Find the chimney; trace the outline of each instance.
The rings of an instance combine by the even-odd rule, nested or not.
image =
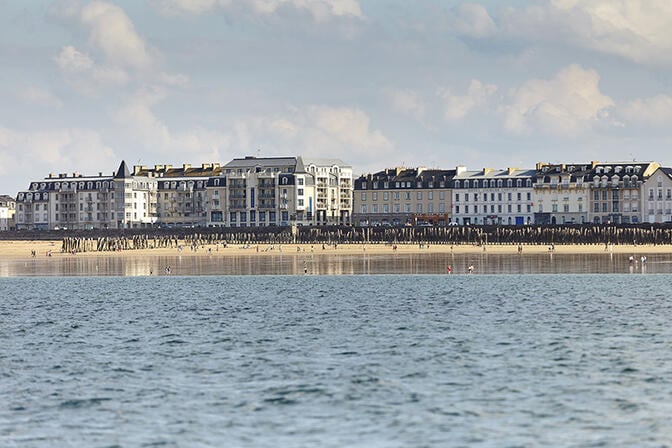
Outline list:
[[[495,170],[492,168],[483,168],[483,174],[484,176],[488,174],[493,171]]]
[[[467,171],[467,170],[466,166],[462,165],[458,165],[456,168],[456,175],[459,175]]]
[[[191,168],[191,164],[183,164],[183,170],[185,171],[190,168]]]
[[[518,168],[514,167],[510,167],[506,169],[508,170],[507,171],[508,175],[512,175],[514,172],[518,170]]]

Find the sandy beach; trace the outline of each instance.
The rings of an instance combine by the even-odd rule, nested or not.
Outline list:
[[[61,252],[61,241],[0,241],[0,258],[7,260],[33,259],[32,251],[35,251],[35,257],[74,257],[124,257],[169,256],[177,255],[190,257],[211,256],[238,256],[245,255],[261,257],[271,255],[304,255],[355,256],[359,254],[373,255],[398,253],[403,254],[480,254],[484,252],[492,254],[518,254],[518,245],[497,245],[491,244],[486,246],[437,244],[424,245],[418,244],[398,244],[394,246],[387,244],[340,244],[336,246],[317,244],[285,244],[281,245],[259,244],[244,245],[236,244],[199,246],[196,251],[190,249],[189,245],[181,241],[183,249],[171,248],[158,248],[134,250],[124,250],[116,252],[82,252],[74,254]],[[672,253],[672,245],[614,245],[605,247],[605,245],[555,245],[552,249],[547,245],[522,245],[522,255],[531,254],[537,255],[552,252],[558,254],[594,254],[607,253],[631,255],[662,254]]]

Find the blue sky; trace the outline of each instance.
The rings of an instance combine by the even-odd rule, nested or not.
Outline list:
[[[352,165],[356,175],[395,166],[452,168],[461,163],[469,168],[533,167],[536,162],[654,160],[671,166],[672,80],[672,3],[668,0],[409,1],[403,0],[199,0],[72,1],[0,0],[0,96],[0,193],[13,194],[27,187],[29,181],[52,173],[109,173],[124,159],[131,165],[223,162],[245,155],[276,156],[337,157]]]

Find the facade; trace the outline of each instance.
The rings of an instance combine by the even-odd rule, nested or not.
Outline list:
[[[156,180],[156,189],[150,192],[150,204],[156,217],[156,224],[160,226],[173,227],[204,227],[208,224],[207,197],[207,186],[211,177],[219,176],[222,172],[219,163],[210,163],[195,167],[185,163],[180,167],[172,167],[172,165],[157,165],[152,169],[142,166],[134,166],[134,175],[152,178]]]
[[[143,227],[151,224],[156,220],[152,213],[151,198],[151,191],[156,189],[156,183],[152,178],[132,175],[123,160],[117,172],[110,176],[84,176],[79,173],[51,175],[41,181],[32,182],[28,190],[17,193],[16,230],[81,229],[108,229]]]
[[[0,231],[15,230],[15,218],[16,204],[15,199],[7,195],[0,195]]]
[[[314,185],[315,215],[315,224],[320,225],[347,225],[351,223],[351,219],[353,203],[353,182],[352,167],[337,159],[303,159],[305,173],[311,176]]]
[[[467,225],[471,224],[482,225],[519,225],[532,224],[534,216],[533,182],[536,178],[534,170],[511,168],[504,170],[496,170],[488,168],[478,171],[467,171],[465,167],[458,166],[452,184],[453,220],[459,224]]]
[[[385,226],[414,225],[421,224],[446,225],[452,221],[451,211],[452,203],[450,184],[455,174],[455,170],[440,170],[420,168],[400,168],[388,169],[372,174],[361,176],[355,180],[353,223],[357,225]]]
[[[642,208],[643,183],[659,168],[659,164],[651,162],[600,163],[595,162],[591,171],[586,179],[590,186],[590,206],[589,221],[596,224],[632,224],[641,222],[643,217]]]
[[[642,184],[642,191],[640,196],[642,200],[641,215],[642,222],[657,223],[667,223],[672,222],[672,168],[666,168],[658,167]]]
[[[593,163],[573,164],[552,164],[539,162],[536,166],[533,201],[535,205],[534,224],[583,224],[589,222],[590,182],[585,182],[594,167]]]

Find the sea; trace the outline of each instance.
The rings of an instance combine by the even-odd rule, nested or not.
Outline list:
[[[445,273],[445,259],[439,272],[399,272],[402,268],[359,269],[355,274],[323,274],[307,261],[290,262],[296,273],[221,273],[184,267],[175,260],[154,260],[152,274],[121,275],[101,260],[77,272],[39,270],[19,271],[0,277],[0,447],[661,447],[672,446],[672,276],[665,260],[649,259],[647,269],[619,261],[605,265],[600,272],[578,272],[586,260],[554,261],[554,268],[538,269],[528,256],[517,264],[483,263],[483,259],[459,259],[451,276]],[[475,263],[474,274],[463,273],[465,263]],[[172,263],[170,276],[159,266]]]

